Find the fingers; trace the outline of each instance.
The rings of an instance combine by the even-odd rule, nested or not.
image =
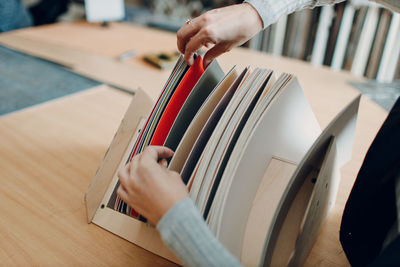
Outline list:
[[[184,24],[178,31],[177,34],[177,46],[179,51],[183,54],[185,53],[185,48],[188,41],[199,31],[200,27],[200,26],[197,19],[193,19]]]
[[[193,57],[195,52],[201,48],[203,46],[209,45],[210,43],[214,43],[211,35],[210,30],[201,30],[201,31],[197,33],[194,37],[192,37],[188,43],[187,43],[185,51],[185,61],[190,65],[192,65],[194,61]]]
[[[169,167],[168,166],[168,163],[166,159],[162,159],[158,162],[159,164],[159,165],[165,168]]]
[[[242,3],[208,11],[190,22],[183,25],[177,34],[177,43],[179,51],[185,54],[185,60],[189,65],[193,65],[193,54],[203,46],[209,48],[210,44],[219,45],[214,49],[209,51],[208,55],[208,59],[204,61],[205,67],[217,56],[247,41],[263,28],[263,22],[256,9],[248,3]]]
[[[122,187],[127,188],[128,188],[128,182],[130,174],[130,164],[127,164],[127,165],[119,170],[118,175],[119,180]]]
[[[145,148],[142,154],[137,155],[133,157],[132,161],[125,166],[119,170],[118,175],[121,186],[124,190],[130,188],[129,181],[131,175],[133,179],[134,172],[138,167],[141,163],[143,166],[150,166],[148,164],[152,166],[152,164],[161,166],[166,168],[168,165],[166,158],[169,158],[173,156],[174,152],[170,149],[166,147],[160,146],[149,146]],[[157,161],[161,158],[160,162]],[[149,167],[144,167],[147,168]]]
[[[157,163],[159,159],[164,159],[172,157],[174,153],[172,150],[167,147],[161,146],[149,146],[147,147],[146,147],[142,154],[143,159],[144,158],[153,160],[156,164]]]
[[[133,158],[131,163],[125,166],[117,173],[120,180],[120,185],[117,190],[118,198],[147,218],[151,223],[156,224],[169,209],[177,202],[181,199],[188,197],[188,193],[186,187],[183,183],[180,176],[177,172],[170,171],[166,168],[167,164],[166,158],[173,156],[173,151],[167,147],[157,146],[148,146],[143,153],[137,155]]]
[[[228,44],[220,43],[218,44],[217,44],[212,48],[208,50],[204,56],[203,63],[204,69],[217,57],[222,54],[230,50],[230,48]]]
[[[195,52],[203,46],[209,47],[216,42],[212,40],[210,29],[214,28],[210,25],[215,21],[215,14],[219,10],[213,10],[207,12],[200,16],[195,18],[189,22],[185,23],[177,33],[177,43],[178,49],[181,53],[185,55],[185,61],[190,65],[192,65],[194,61],[193,56]]]
[[[126,203],[130,202],[129,201],[129,198],[128,193],[125,191],[126,190],[122,188],[121,185],[120,185],[117,190],[117,195]]]
[[[214,44],[210,42],[206,42],[208,43],[204,44],[205,47],[209,49],[210,48],[214,45]]]

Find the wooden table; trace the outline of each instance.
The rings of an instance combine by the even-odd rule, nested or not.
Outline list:
[[[173,264],[94,225],[87,225],[83,196],[111,140],[130,101],[130,95],[105,86],[90,90],[20,111],[0,118],[0,210],[2,214],[0,218],[0,262],[5,265],[131,265],[138,266],[171,265]],[[60,24],[18,31],[0,35],[0,43],[28,53],[46,58],[64,65],[75,71],[120,87],[127,90],[143,88],[154,100],[170,71],[158,71],[137,58],[121,63],[114,59],[119,55],[133,48],[140,55],[147,52],[171,51],[175,49],[175,34],[135,26],[113,23],[107,29],[85,23]],[[241,67],[248,65],[261,66],[296,74],[321,126],[325,127],[338,111],[359,93],[347,83],[357,79],[346,72],[333,72],[326,68],[315,68],[306,63],[290,59],[277,57],[243,49],[236,49],[218,59],[225,71],[235,64]],[[352,159],[342,170],[342,178],[336,204],[329,216],[313,249],[306,262],[306,266],[344,266],[348,263],[338,240],[341,215],[348,195],[366,152],[376,133],[386,116],[386,112],[369,100],[363,97],[361,102]]]

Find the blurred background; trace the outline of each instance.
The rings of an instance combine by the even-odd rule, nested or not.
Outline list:
[[[242,46],[276,55],[308,61],[317,66],[327,66],[335,70],[346,70],[357,76],[364,76],[370,80],[364,83],[353,83],[355,87],[387,109],[400,94],[400,15],[371,2],[363,0],[343,2],[333,6],[320,7],[301,11],[280,18],[278,22],[264,30]],[[126,22],[139,24],[175,32],[187,19],[195,17],[208,10],[215,8],[242,2],[243,1],[225,0],[121,0],[123,8],[123,16],[119,19]],[[1,32],[28,26],[34,26],[57,22],[84,20],[89,11],[88,3],[92,1],[86,0],[86,10],[84,0],[0,0],[0,9],[7,2],[21,2],[21,7],[13,6],[14,10],[20,9],[18,16],[13,15],[14,21],[13,25],[0,26]]]

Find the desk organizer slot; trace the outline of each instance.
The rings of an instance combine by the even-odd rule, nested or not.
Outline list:
[[[142,90],[137,91],[86,195],[88,220],[156,254],[178,263],[178,259],[164,246],[156,229],[143,221],[146,220],[116,197],[118,182],[117,171],[151,143],[155,133],[160,132],[167,136],[165,145],[173,144],[177,151],[168,168],[180,172],[194,202],[204,217],[210,229],[227,249],[246,266],[262,265],[267,266],[291,265],[296,267],[304,262],[313,245],[323,221],[334,202],[339,181],[339,168],[350,159],[358,107],[360,97],[356,98],[340,112],[322,133],[312,110],[295,76],[284,73],[276,79],[273,70],[246,68],[240,72],[234,66],[225,76],[216,60],[207,68],[192,88],[184,88],[186,98],[179,111],[174,111],[175,121],[165,129],[165,123],[159,124],[161,117],[170,116],[168,104],[189,69],[181,56],[156,102],[152,104],[147,95]]]

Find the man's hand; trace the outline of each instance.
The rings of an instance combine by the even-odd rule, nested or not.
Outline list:
[[[171,171],[167,169],[167,163],[165,159],[173,156],[173,151],[168,148],[159,146],[149,146],[140,154],[133,157],[132,161],[119,171],[118,175],[120,182],[120,186],[117,191],[117,193],[123,201],[149,220],[155,226],[162,217],[174,204],[183,199],[188,197],[188,192],[186,187],[182,181],[180,175],[176,172]]]
[[[247,41],[263,28],[262,21],[257,11],[249,3],[241,3],[243,4],[234,5],[208,11],[200,16],[189,21],[183,25],[177,33],[177,45],[180,52],[185,55],[185,60],[189,65],[193,65],[193,54],[202,47],[213,47],[208,50],[204,57],[204,67],[206,68],[211,61],[218,56]]]

